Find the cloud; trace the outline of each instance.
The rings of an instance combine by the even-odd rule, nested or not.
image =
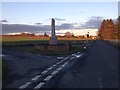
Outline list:
[[[39,25],[35,26],[37,25],[32,25],[18,24],[2,24],[2,34],[12,33],[23,32],[37,33],[39,32],[40,33],[44,33],[45,32],[49,34],[49,33],[51,30],[51,26],[49,25]],[[61,30],[72,29],[73,28],[73,24],[71,23],[67,24],[69,23],[63,23],[65,24],[57,25],[56,24],[56,28],[55,26],[56,30]]]
[[[117,17],[116,19],[112,19],[114,24],[117,22]]]
[[[50,31],[50,26],[48,25],[43,25],[39,26],[31,25],[17,24],[2,24],[2,34],[12,33],[19,32],[28,32],[35,33],[37,31],[45,31],[43,32],[47,31]]]
[[[0,22],[9,22],[6,20],[1,20]]]
[[[33,23],[36,25],[41,25],[43,23]]]
[[[38,25],[32,25],[18,24],[2,24],[2,34],[13,33],[19,32],[23,32],[38,33],[43,33],[47,32],[45,33],[50,34],[51,30],[51,26],[49,25],[42,25],[42,23],[34,23]],[[80,23],[65,23],[58,25],[56,25],[55,29],[59,31],[60,30],[77,29],[81,30],[82,29],[94,29],[99,28],[100,25],[103,20],[103,18],[101,17],[90,17],[90,19],[86,22],[82,24]]]
[[[60,21],[66,21],[66,19],[56,18],[54,18],[55,20]]]
[[[56,29],[58,30],[65,29],[72,29],[73,28],[73,24],[71,23],[72,24],[66,23],[60,25],[56,25]]]
[[[80,25],[80,28],[87,28],[85,29],[90,28],[92,28],[90,29],[95,28],[99,28],[101,23],[102,23],[103,19],[103,17],[99,17],[93,16],[94,17],[90,17],[90,19],[86,22]]]

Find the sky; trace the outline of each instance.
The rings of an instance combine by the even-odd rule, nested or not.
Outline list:
[[[111,19],[109,18],[116,19],[118,16],[118,3],[116,2],[3,2],[2,5],[2,18],[0,18],[2,24],[4,24],[2,30],[3,34],[12,33],[22,32],[31,32],[36,33],[40,32],[44,33],[45,31],[49,34],[50,34],[50,30],[51,18],[54,18],[56,22],[56,31],[59,32],[61,31],[61,33],[65,30],[71,31],[76,33],[76,35],[78,31],[80,34],[80,30],[82,30],[84,31],[89,29],[89,31],[98,29],[103,19]],[[30,29],[32,26],[33,29],[34,30]],[[19,27],[24,26],[21,28]],[[86,33],[85,31],[84,35]],[[9,30],[7,29],[10,28]]]

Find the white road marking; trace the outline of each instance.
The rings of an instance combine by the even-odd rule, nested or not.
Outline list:
[[[50,75],[48,76],[43,80],[46,81],[50,80],[53,76]]]
[[[81,52],[76,52],[79,53]]]
[[[64,58],[65,57],[57,57],[58,60],[60,60]]]
[[[64,63],[62,66],[61,64],[61,67],[65,67]]]
[[[75,54],[72,54],[72,56],[75,56]]]
[[[51,67],[46,70],[50,70],[54,68],[52,67]]]
[[[0,54],[0,57],[6,56],[4,54]]]
[[[62,70],[62,68],[57,68],[58,71]]]
[[[75,58],[76,57],[71,57],[71,60]]]
[[[57,71],[54,71],[50,74],[54,75],[58,73],[60,71],[55,70]]]
[[[42,87],[45,83],[44,82],[40,82],[35,88],[34,86],[34,89],[38,89]]]
[[[86,49],[86,46],[84,46],[84,49]]]
[[[63,59],[65,60],[69,58],[70,57],[66,57],[66,58]]]
[[[46,70],[41,73],[41,74],[45,74],[49,71],[47,70]]]
[[[19,89],[23,89],[27,87],[29,87],[27,86],[31,84],[31,82],[28,82],[23,85],[19,87]]]
[[[26,85],[32,84],[31,83],[31,82],[27,82]]]
[[[64,65],[68,64],[70,62],[65,62]]]
[[[60,64],[62,62],[59,62],[55,64]]]
[[[58,65],[54,64],[53,67],[57,66]]]
[[[63,60],[59,61],[61,62],[65,61]]]
[[[78,58],[82,56],[82,54],[78,55],[76,57]]]
[[[38,75],[31,79],[32,81],[36,81],[37,79],[41,77],[41,75]]]

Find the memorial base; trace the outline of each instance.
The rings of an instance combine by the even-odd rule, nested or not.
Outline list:
[[[50,45],[57,45],[58,44],[57,37],[58,36],[51,36],[49,42]]]
[[[40,51],[44,51],[42,52],[46,51],[45,52],[53,51],[58,52],[69,51],[70,49],[69,45],[67,44],[57,44],[59,45],[54,46],[56,45],[36,45],[35,48],[36,49]]]

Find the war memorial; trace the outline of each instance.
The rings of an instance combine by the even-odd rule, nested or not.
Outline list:
[[[67,43],[60,43],[58,42],[57,37],[55,31],[55,19],[52,19],[51,22],[51,35],[49,40],[49,44],[45,44],[35,45],[35,49],[39,50],[40,51],[49,51],[47,52],[51,51],[60,52],[65,51],[69,51],[70,50],[70,46],[69,43],[65,42]]]

